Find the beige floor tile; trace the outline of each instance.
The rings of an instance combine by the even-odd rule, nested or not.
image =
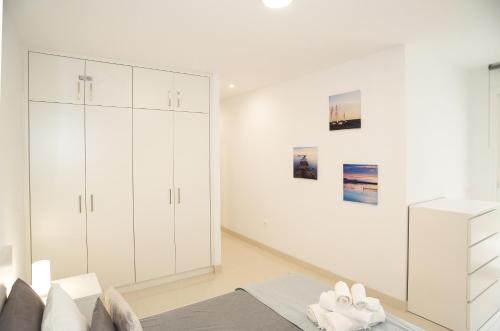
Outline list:
[[[267,251],[252,245],[226,233],[222,233],[222,256],[223,266],[221,271],[214,274],[205,275],[145,289],[126,293],[125,297],[140,318],[152,315],[187,305],[233,291],[238,287],[251,283],[274,278],[290,272],[299,272],[329,283],[334,283],[338,280],[326,277]],[[385,309],[392,314],[404,319],[426,330],[433,331],[442,331],[447,330],[415,315],[384,305]]]

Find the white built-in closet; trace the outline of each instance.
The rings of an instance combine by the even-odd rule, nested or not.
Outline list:
[[[50,259],[54,279],[91,272],[96,272],[103,286],[119,286],[140,282],[211,266],[209,107],[210,103],[209,77],[158,70],[30,52],[29,59],[30,200],[31,214],[32,260]]]

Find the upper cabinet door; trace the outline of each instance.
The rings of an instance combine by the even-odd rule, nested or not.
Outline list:
[[[133,67],[133,98],[134,108],[139,108],[159,110],[172,110],[174,105],[173,77],[173,73],[159,70],[141,68]]]
[[[176,73],[174,75],[175,99],[175,110],[180,111],[203,113],[209,113],[209,78],[200,76]]]
[[[84,85],[85,61],[79,59],[29,52],[29,99],[32,101],[39,101],[78,104],[83,104],[84,100]]]
[[[113,64],[93,61],[86,61],[86,84],[85,103],[88,105],[108,106],[132,108],[132,67],[130,66]]]

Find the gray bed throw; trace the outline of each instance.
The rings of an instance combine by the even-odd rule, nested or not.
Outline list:
[[[250,285],[242,288],[274,311],[305,331],[315,331],[319,330],[309,321],[306,315],[306,309],[308,305],[318,302],[321,292],[332,289],[334,285],[329,285],[299,274],[291,274],[265,282]],[[387,319],[385,323],[376,326],[370,329],[376,331],[422,331],[424,330],[389,314],[387,314]]]
[[[270,308],[259,301],[246,291],[239,290],[201,302],[160,314],[142,319],[141,323],[144,331],[300,331],[300,329],[289,321],[282,317]]]

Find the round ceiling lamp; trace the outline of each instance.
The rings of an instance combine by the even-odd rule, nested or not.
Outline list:
[[[262,0],[263,4],[269,8],[275,9],[282,8],[289,6],[293,0]]]

